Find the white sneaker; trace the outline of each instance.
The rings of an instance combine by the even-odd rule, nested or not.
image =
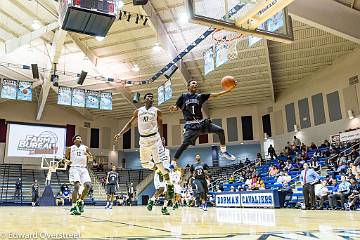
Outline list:
[[[221,156],[227,159],[228,160],[233,160],[231,161],[236,160],[236,157],[228,152],[226,151],[227,152],[223,152],[222,151]]]

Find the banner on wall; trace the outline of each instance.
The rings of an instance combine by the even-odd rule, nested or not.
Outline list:
[[[219,207],[240,207],[240,196],[239,192],[238,194],[234,193],[236,194],[217,194],[216,197],[216,206]]]
[[[273,192],[259,193],[256,192],[254,193],[241,194],[241,206],[244,207],[275,207],[274,204],[274,197]]]
[[[57,127],[34,125],[27,125],[23,124],[9,123],[9,130],[7,150],[7,156],[12,157],[35,157],[39,158],[44,156],[49,157],[55,156],[59,157],[63,157],[65,151],[66,127]]]
[[[330,142],[333,143],[337,143],[344,142],[353,141],[357,139],[360,139],[360,129],[356,129],[358,130],[348,131],[350,132],[344,132],[339,134],[335,134],[330,136]]]

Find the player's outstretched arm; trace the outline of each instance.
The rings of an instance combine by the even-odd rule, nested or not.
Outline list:
[[[138,114],[138,110],[135,110],[132,117],[126,124],[122,130],[120,132],[114,136],[114,140],[117,142],[121,135],[122,135],[126,132],[131,128],[131,124],[137,119]]]
[[[237,83],[235,81],[235,85],[231,86],[233,87],[227,90],[224,90],[220,92],[216,93],[212,93],[210,94],[210,98],[212,98],[216,97],[221,96],[232,91],[236,86]]]

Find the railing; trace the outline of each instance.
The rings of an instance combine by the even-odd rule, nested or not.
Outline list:
[[[221,177],[219,178],[218,178],[212,181],[209,186],[209,190],[213,192],[214,192],[214,188],[218,183],[219,182],[222,180],[225,180]],[[249,166],[243,166],[243,167],[236,170],[231,174],[234,175],[234,177],[237,172],[242,170],[246,168],[247,167]],[[240,160],[238,164],[242,163],[242,161]],[[247,159],[242,159],[242,160],[246,160]],[[252,165],[253,165],[253,163],[249,164]],[[229,167],[232,165],[228,165]]]

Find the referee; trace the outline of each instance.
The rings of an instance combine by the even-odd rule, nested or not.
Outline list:
[[[106,181],[107,199],[107,203],[105,209],[112,209],[114,198],[114,194],[116,193],[116,189],[118,189],[118,174],[116,171],[116,167],[114,164],[112,167],[112,170],[108,172]]]

